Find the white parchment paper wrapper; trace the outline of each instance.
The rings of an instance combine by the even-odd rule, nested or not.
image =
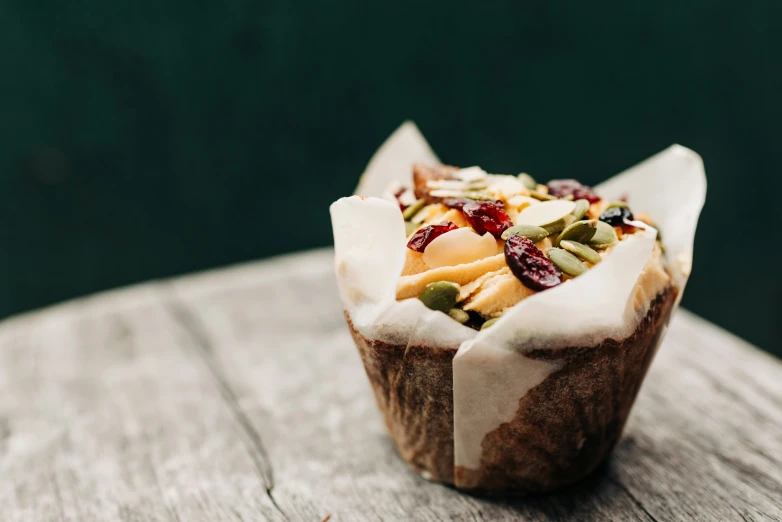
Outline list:
[[[446,315],[429,309],[416,299],[396,301],[396,286],[404,264],[406,243],[404,222],[396,204],[379,197],[392,181],[410,186],[412,163],[438,164],[438,160],[412,121],[404,124],[386,141],[371,160],[357,188],[357,196],[341,199],[330,206],[335,242],[335,266],[341,299],[356,329],[363,337],[398,344],[452,347],[460,346],[453,362],[454,431],[455,465],[472,470],[480,466],[483,436],[514,418],[522,397],[558,368],[557,362],[532,359],[523,355],[531,349],[594,345],[607,338],[620,340],[632,334],[646,310],[636,310],[632,302],[634,287],[654,247],[656,232],[651,227],[643,237],[632,237],[619,243],[605,260],[585,274],[555,288],[530,296],[507,311],[492,328],[479,332],[459,324]],[[594,188],[607,201],[627,194],[634,209],[647,212],[656,221],[663,236],[672,275],[679,291],[674,310],[684,290],[691,266],[694,235],[700,211],[705,200],[706,182],[702,160],[694,151],[675,145]]]

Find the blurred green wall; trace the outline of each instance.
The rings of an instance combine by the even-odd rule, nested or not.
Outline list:
[[[678,141],[704,156],[710,190],[697,238],[695,268],[683,305],[767,349],[782,354],[782,248],[773,231],[780,217],[782,114],[782,2],[664,1],[653,2],[473,2],[234,1],[40,2],[5,0],[0,13],[0,316],[118,285],[329,244],[328,203],[350,192],[374,148],[404,119],[414,118],[443,160],[460,165],[478,164],[494,172],[528,171],[540,178],[575,177],[593,184]]]

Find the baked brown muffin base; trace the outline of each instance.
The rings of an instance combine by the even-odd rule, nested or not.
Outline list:
[[[367,339],[354,328],[349,315],[345,314],[352,335],[357,346],[387,428],[401,457],[416,471],[426,478],[455,485],[464,489],[495,491],[549,491],[575,482],[587,475],[603,461],[617,443],[636,396],[669,320],[677,292],[670,285],[653,300],[646,315],[632,335],[622,340],[605,339],[600,345],[547,350],[536,350],[523,354],[527,358],[559,361],[561,367],[521,398],[515,418],[490,432],[483,439],[480,469],[474,470],[454,466],[453,419],[453,379],[452,362],[459,346],[441,349],[420,345],[402,345]]]

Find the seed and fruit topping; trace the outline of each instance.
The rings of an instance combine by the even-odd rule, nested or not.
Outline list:
[[[584,185],[573,179],[550,180],[547,185],[549,195],[559,198],[565,198],[571,195],[574,200],[585,199],[591,203],[601,202],[601,198],[594,192],[592,188]]]
[[[493,325],[505,311],[521,300],[580,276],[602,261],[618,242],[645,230],[635,219],[651,224],[651,218],[642,213],[635,217],[624,200],[602,200],[591,188],[571,179],[554,180],[543,186],[525,172],[516,176],[491,174],[477,167],[461,169],[442,165],[433,167],[414,165],[414,188],[400,189],[396,186],[387,190],[387,199],[399,203],[409,238],[405,264],[397,289],[399,300],[417,296],[429,308],[449,315],[453,320],[470,328],[485,329]]]
[[[579,199],[574,201],[575,207],[572,213],[574,220],[577,221],[582,220],[587,213],[590,207],[589,201],[585,199]]]
[[[582,259],[593,264],[599,263],[602,259],[599,253],[586,245],[575,241],[563,240],[560,243],[560,247],[576,255]]]
[[[418,298],[424,305],[433,310],[439,311],[448,314],[451,309],[455,306],[459,292],[459,287],[453,283],[447,282],[436,282],[427,286]]]
[[[462,210],[469,224],[478,234],[482,235],[487,232],[496,238],[501,238],[502,234],[513,224],[507,213],[495,203],[486,201],[474,201],[463,206]]]
[[[512,273],[526,286],[531,289],[540,291],[555,287],[562,282],[562,276],[560,271],[549,258],[540,251],[530,239],[515,235],[508,238],[505,244],[505,260]]]
[[[563,200],[553,200],[551,201],[545,201],[538,204],[528,206],[521,212],[516,220],[516,224],[522,224],[533,225],[545,228],[550,225],[554,225],[562,222],[564,229],[564,220],[572,214],[576,207],[574,202]]]
[[[506,240],[513,235],[517,235],[525,237],[529,239],[534,243],[536,243],[548,237],[549,233],[545,228],[532,225],[520,224],[509,228],[502,234],[501,239]]]
[[[445,233],[458,229],[459,227],[453,223],[448,221],[435,225],[429,225],[425,226],[414,233],[407,244],[407,247],[412,250],[423,253],[427,246],[435,239]]]
[[[614,206],[609,206],[599,217],[600,221],[607,223],[612,226],[620,226],[624,225],[629,221],[633,221],[634,219],[633,214],[626,205],[616,205]]]
[[[589,269],[578,258],[571,253],[561,248],[550,248],[546,252],[550,260],[564,273],[574,277],[584,273]]]
[[[403,218],[407,221],[416,215],[420,210],[424,208],[425,204],[425,200],[419,199],[404,209],[403,210]]]
[[[440,202],[444,205],[449,208],[454,208],[460,210],[462,210],[465,205],[471,202],[471,200],[464,198],[445,198]]]
[[[596,232],[588,242],[589,245],[598,247],[599,248],[606,248],[612,245],[619,240],[613,227],[603,221],[597,221],[596,223],[597,227]]]
[[[577,221],[566,227],[557,238],[555,242],[555,246],[559,246],[559,243],[563,240],[569,240],[582,243],[586,243],[594,237],[597,231],[597,221],[593,220],[586,221]]]

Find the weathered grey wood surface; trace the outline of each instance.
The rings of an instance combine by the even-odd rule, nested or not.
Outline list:
[[[624,437],[609,464],[586,483],[556,495],[509,499],[479,499],[420,479],[397,458],[385,434],[357,354],[344,324],[331,272],[331,252],[324,250],[170,281],[156,282],[87,298],[0,323],[0,521],[319,521],[331,514],[331,521],[400,520],[782,520],[782,363],[691,314],[680,311],[641,392]]]

